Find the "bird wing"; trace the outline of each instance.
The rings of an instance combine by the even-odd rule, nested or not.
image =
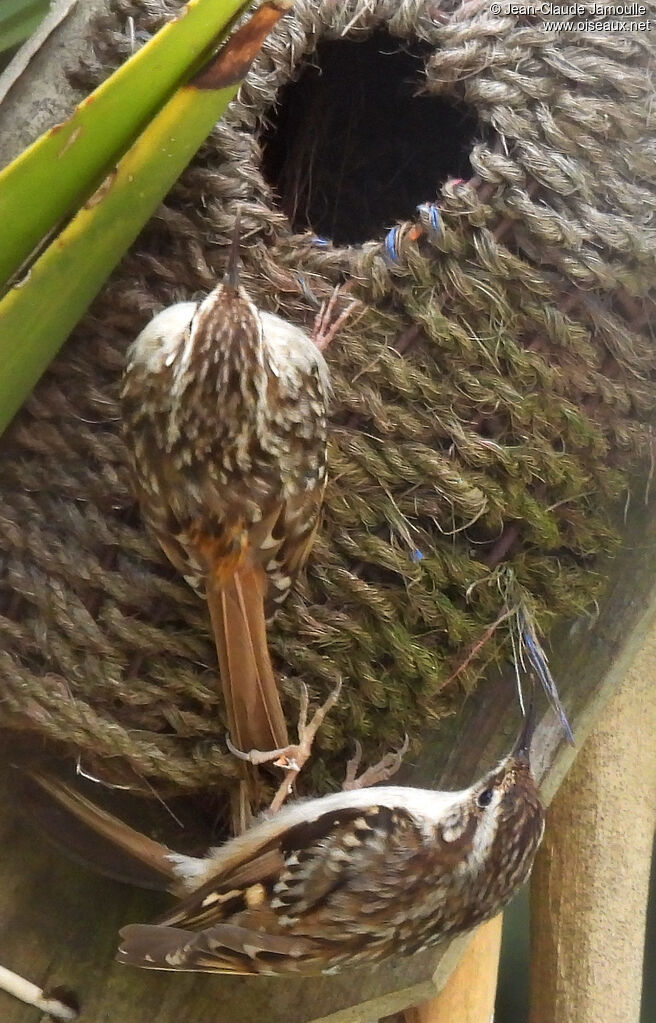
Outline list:
[[[314,543],[318,528],[326,481],[312,488],[278,503],[267,511],[259,522],[253,525],[249,532],[251,556],[265,571],[269,583],[265,598],[265,616],[270,619],[285,600],[295,579],[304,566]]]
[[[329,841],[363,812],[359,809],[349,808],[323,814],[313,822],[303,822],[272,836],[268,842],[254,849],[247,844],[248,832],[239,842],[245,852],[243,858],[232,863],[227,871],[210,878],[207,882],[179,902],[159,919],[158,923],[197,929],[204,928],[232,917],[254,905],[256,898],[264,892],[268,901],[273,898],[277,882],[287,885],[289,872],[294,871],[301,860],[306,864],[306,884],[305,901],[309,903],[325,895],[325,887],[319,882],[321,849],[321,843]]]
[[[125,926],[120,932],[122,943],[116,957],[119,963],[150,969],[217,973],[237,975],[271,974],[293,971],[296,966],[301,973],[304,959],[309,956],[316,957],[318,950],[315,943],[293,936],[256,933],[247,928],[222,923],[197,933],[167,926],[137,925]]]
[[[417,821],[408,812],[372,804],[368,807],[349,807],[326,812],[314,820],[302,822],[278,834],[250,861],[234,864],[227,874],[212,879],[166,914],[157,925],[125,928],[119,960],[151,968],[240,973],[316,972],[365,948],[386,949],[396,921],[400,926],[407,914],[400,877],[409,860],[422,854],[424,845]]]

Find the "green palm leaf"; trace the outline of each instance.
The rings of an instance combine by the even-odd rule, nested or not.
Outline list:
[[[19,281],[10,288],[0,303],[0,431],[5,427],[110,273],[225,110],[270,28],[291,5],[290,0],[272,0],[261,5],[216,55],[188,84],[181,86],[161,108],[96,191]]]
[[[245,6],[245,0],[190,0],[180,18],[166,26],[104,83],[82,102],[67,121],[50,129],[0,173],[0,222],[3,226],[3,244],[0,248],[0,284],[9,280],[38,246],[43,237],[92,193],[154,114],[215,46],[235,15]],[[15,5],[19,0],[2,0]]]
[[[0,55],[18,46],[26,40],[35,30],[48,12],[49,6],[49,0],[3,0],[0,4]]]

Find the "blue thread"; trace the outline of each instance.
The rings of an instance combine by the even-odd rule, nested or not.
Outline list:
[[[385,249],[387,257],[393,262],[398,263],[399,259],[398,245],[399,227],[397,226],[389,231],[385,239]]]
[[[418,549],[417,549],[412,552],[411,557],[412,562],[418,562],[424,559],[425,555]]]
[[[437,235],[441,233],[441,219],[439,207],[435,204],[431,203],[422,203],[417,208],[420,213],[425,213],[428,218],[429,224],[429,229],[430,233]]]
[[[563,707],[559,698],[556,685],[543,652],[531,634],[531,630],[524,620],[522,624],[521,635],[530,660],[546,692],[550,702],[558,717],[569,741],[572,746],[574,745],[573,735]]]
[[[320,247],[329,247],[330,243],[329,239],[319,236],[314,236],[312,239],[313,244]]]

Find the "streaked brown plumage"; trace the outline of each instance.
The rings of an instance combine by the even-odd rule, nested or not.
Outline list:
[[[129,350],[122,391],[122,407],[127,443],[142,517],[173,564],[208,602],[216,644],[232,742],[242,749],[279,747],[287,744],[287,732],[267,647],[266,620],[285,598],[313,543],[325,484],[327,368],[318,349],[303,331],[272,314],[259,311],[237,281],[235,240],[229,274],[201,303],[181,303],[161,312],[144,329]]]
[[[244,974],[333,973],[350,966],[379,961],[392,955],[411,954],[461,933],[496,914],[528,875],[543,833],[544,813],[528,761],[532,722],[528,720],[512,753],[468,790],[444,792],[389,786],[345,792],[294,804],[213,852],[204,860],[175,856],[178,872],[191,893],[157,924],[126,926],[118,961],[147,968]]]

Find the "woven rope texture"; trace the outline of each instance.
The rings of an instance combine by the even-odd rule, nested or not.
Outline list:
[[[142,527],[130,492],[116,402],[125,349],[152,314],[173,301],[204,296],[222,273],[236,208],[241,207],[243,280],[257,303],[310,328],[319,302],[345,281],[363,306],[327,351],[334,382],[329,482],[323,525],[307,571],[270,632],[290,722],[301,678],[318,700],[342,677],[343,695],[320,735],[311,786],[323,788],[355,736],[370,757],[453,708],[490,661],[508,654],[508,634],[501,626],[480,644],[502,609],[501,578],[511,568],[541,626],[589,607],[598,589],[593,557],[616,542],[608,523],[609,508],[627,496],[627,472],[652,450],[650,424],[656,401],[656,348],[649,327],[655,277],[656,141],[652,76],[656,33],[550,32],[532,19],[494,17],[479,0],[444,5],[418,0],[299,0],[268,41],[237,102],[158,211],[16,420],[1,446],[0,724],[14,733],[55,743],[105,778],[137,784],[140,777],[183,792],[228,785],[236,770],[226,750],[207,609],[175,574]],[[262,131],[284,86],[299,74],[320,40],[347,39],[355,45],[381,29],[390,34],[389,48],[420,43],[426,51],[424,93],[467,108],[477,123],[469,181],[449,180],[424,196],[428,206],[393,231],[347,249],[325,244],[310,231],[293,230],[262,170]],[[129,17],[141,42],[180,9],[174,0],[113,0],[110,14],[96,28],[96,54],[76,76],[82,90],[90,89],[130,54]],[[480,648],[456,678],[451,678],[476,644]]]

